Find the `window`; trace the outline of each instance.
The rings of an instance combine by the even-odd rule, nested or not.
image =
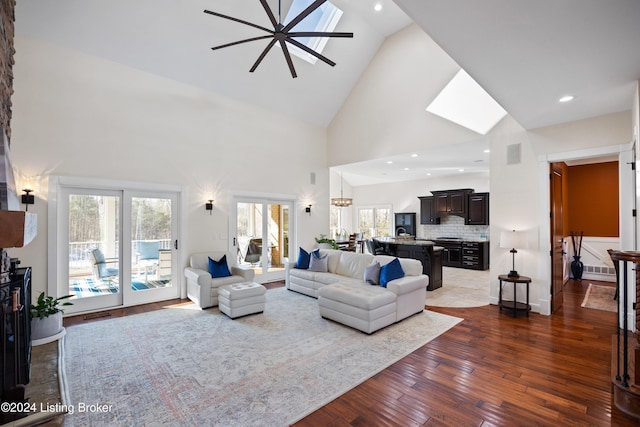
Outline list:
[[[343,229],[342,220],[342,207],[330,206],[330,236],[336,236],[340,234]]]
[[[385,237],[391,235],[391,228],[392,224],[391,217],[392,212],[390,206],[375,206],[373,207],[364,207],[358,208],[358,232],[362,234],[362,239],[370,239],[374,237]]]
[[[496,125],[507,113],[487,92],[461,68],[454,77],[436,97],[427,108],[427,111],[472,130],[480,134],[484,135]]]
[[[343,12],[328,1],[311,13],[295,26],[291,31],[312,32],[333,32],[341,17]],[[297,37],[294,39],[321,54],[329,38],[325,37],[321,38]],[[285,25],[292,20],[311,4],[313,0],[294,0],[285,18]],[[290,44],[286,44],[291,53],[310,63],[315,64],[318,58]]]

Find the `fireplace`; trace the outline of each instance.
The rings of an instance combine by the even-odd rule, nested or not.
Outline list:
[[[3,402],[25,402],[24,389],[30,378],[31,345],[30,328],[30,316],[29,307],[31,300],[31,267],[19,268],[19,260],[11,258],[10,277],[10,282],[0,284],[0,360],[2,365],[0,374],[1,396]],[[0,422],[4,423],[27,415],[27,413],[1,411],[0,416]]]

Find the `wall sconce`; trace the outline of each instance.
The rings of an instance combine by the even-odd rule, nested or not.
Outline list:
[[[311,209],[312,205],[310,204],[305,208],[305,212],[309,214],[310,216],[311,214]]]
[[[25,206],[25,211],[28,211],[28,205],[33,205],[35,202],[35,196],[32,194],[30,194],[34,191],[30,189],[23,189],[24,194],[21,197],[21,201]]]
[[[210,212],[210,215],[212,215],[213,205],[214,200],[213,199],[209,199],[207,203],[205,203],[205,209]]]

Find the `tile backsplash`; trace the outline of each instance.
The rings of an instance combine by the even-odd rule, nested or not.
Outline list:
[[[488,240],[490,226],[486,225],[465,225],[464,218],[453,215],[448,216],[442,216],[440,225],[428,225],[418,224],[416,237],[431,240],[440,237],[458,237],[464,240]]]

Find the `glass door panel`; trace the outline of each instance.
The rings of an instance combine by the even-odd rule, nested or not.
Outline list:
[[[88,310],[100,307],[118,306],[122,301],[121,288],[122,284],[120,240],[120,226],[121,196],[116,193],[75,191],[71,188],[65,195],[68,222],[64,230],[68,260],[64,289],[60,289],[61,295],[73,294],[73,305],[65,308],[66,313]]]
[[[172,277],[171,253],[172,245],[172,203],[171,199],[140,197],[133,197],[131,208],[132,217],[131,226],[132,278],[131,290],[135,292],[173,286]]]
[[[128,240],[131,279],[124,296],[127,304],[138,304],[179,297],[179,290],[175,267],[177,226],[176,216],[177,198],[174,194],[158,194],[125,192],[126,212],[131,221],[125,224]]]
[[[73,294],[73,305],[64,308],[67,314],[90,311],[119,306],[129,306],[179,297],[180,293],[177,277],[177,193],[137,193],[121,190],[98,190],[66,187],[61,190],[63,203],[61,207],[62,222],[60,251],[62,267],[58,291],[59,295]]]
[[[237,261],[239,265],[254,269],[258,273],[262,271],[263,248],[262,229],[263,207],[262,203],[238,202],[236,207],[237,211]]]
[[[290,248],[290,214],[293,204],[292,202],[273,202],[266,200],[236,201],[235,237],[231,245],[237,253],[237,264],[253,269],[256,274],[256,281],[281,280],[284,276],[284,267],[289,258]]]

